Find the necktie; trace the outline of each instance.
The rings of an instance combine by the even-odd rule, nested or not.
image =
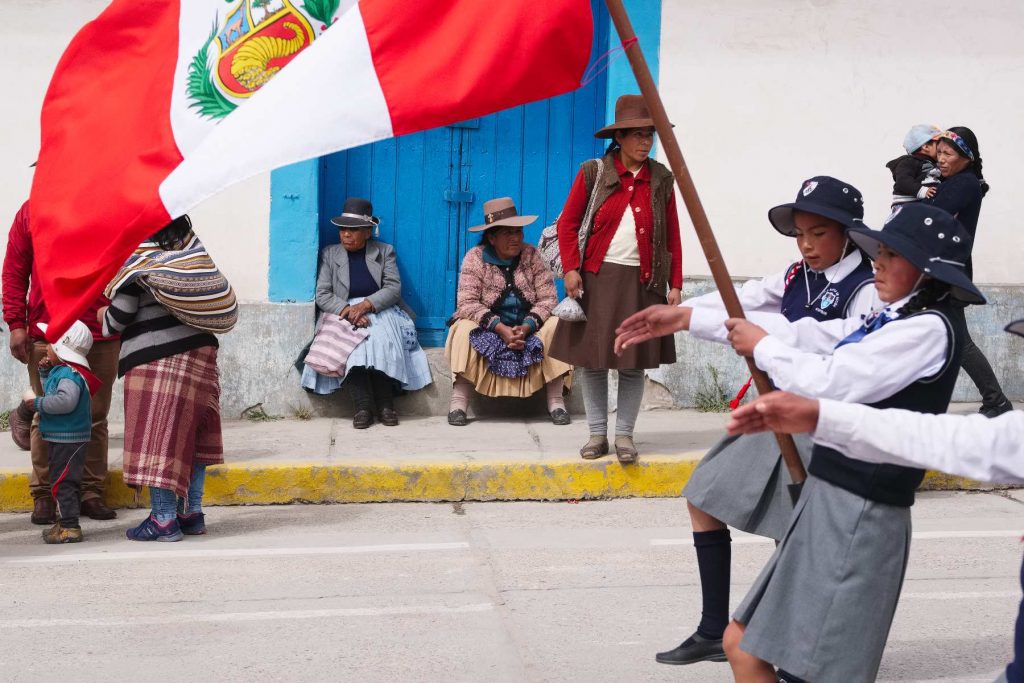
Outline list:
[[[845,338],[836,345],[836,349],[847,344],[858,343],[867,335],[879,329],[886,324],[894,320],[884,310],[878,313],[868,317],[860,327]]]

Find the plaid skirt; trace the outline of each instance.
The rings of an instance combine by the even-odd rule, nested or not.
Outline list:
[[[217,348],[208,346],[140,365],[128,371],[124,378],[125,427],[124,460],[124,481],[132,486],[150,486],[171,490],[181,497],[186,495],[194,464],[212,465],[223,463],[223,449],[221,429],[219,374],[217,364]]]

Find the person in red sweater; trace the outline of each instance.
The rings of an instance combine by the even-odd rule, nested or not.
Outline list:
[[[615,122],[595,132],[595,137],[613,139],[603,158],[585,162],[576,178],[557,224],[560,257],[565,273],[565,286],[568,296],[579,299],[587,320],[558,325],[549,353],[554,358],[582,369],[584,400],[591,437],[579,452],[584,459],[595,459],[609,452],[607,382],[610,368],[618,371],[618,396],[615,433],[615,451],[620,463],[633,463],[638,457],[632,434],[642,400],[645,378],[644,370],[676,362],[673,336],[654,339],[632,348],[620,356],[614,353],[615,328],[631,315],[653,304],[679,305],[682,282],[682,249],[671,170],[649,157],[654,140],[653,121],[641,95],[624,95],[616,101]]]
[[[39,361],[46,356],[47,344],[38,323],[49,323],[49,317],[36,276],[30,228],[29,204],[27,200],[19,210],[10,229],[2,271],[2,297],[3,319],[10,331],[10,351],[13,357],[27,366],[30,385],[37,395],[43,393],[38,369]],[[94,342],[87,358],[94,374],[102,381],[102,386],[92,398],[92,429],[81,488],[81,514],[97,520],[113,519],[117,515],[103,500],[108,470],[108,433],[107,420],[113,383],[116,375],[120,342],[117,336],[105,337],[97,319],[97,310],[109,303],[102,295],[80,318],[92,331]],[[10,412],[11,434],[18,446],[31,449],[32,471],[29,488],[34,502],[31,523],[42,525],[53,524],[56,516],[56,506],[50,492],[47,450],[39,432],[38,419],[17,409]]]

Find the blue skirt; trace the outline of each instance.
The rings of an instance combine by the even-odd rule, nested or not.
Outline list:
[[[411,391],[419,389],[433,383],[426,355],[419,344],[414,322],[399,306],[392,306],[382,311],[369,314],[369,335],[353,350],[346,365],[346,375],[353,367],[362,367],[379,371],[396,381],[403,390]],[[322,376],[306,365],[303,370],[301,382],[303,387],[321,395],[331,394],[341,387],[345,378]],[[352,298],[348,304],[358,303],[363,298]]]

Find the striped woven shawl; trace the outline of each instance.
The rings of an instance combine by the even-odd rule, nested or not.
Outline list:
[[[113,298],[117,291],[132,282],[136,282],[151,292],[156,300],[163,305],[180,321],[203,331],[220,334],[230,331],[237,322],[237,301],[231,285],[219,270],[198,238],[191,231],[186,237],[180,250],[163,250],[156,242],[142,242],[108,286],[105,293],[108,298]]]

